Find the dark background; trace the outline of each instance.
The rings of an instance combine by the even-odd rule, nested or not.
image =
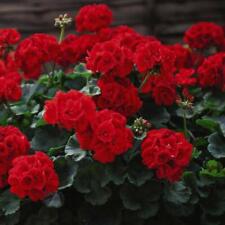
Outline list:
[[[103,1],[93,0],[0,0],[0,28],[7,27],[17,27],[22,33],[25,36],[35,32],[40,32],[55,33],[54,20],[60,13],[68,13],[73,16],[74,16],[79,8],[83,5],[91,3],[98,3],[103,2],[109,5],[113,9],[115,20],[113,25],[126,24],[133,27],[138,31],[144,34],[152,34],[169,43],[181,40],[181,36],[184,30],[192,24],[198,21],[211,21],[225,26],[225,0],[107,0]],[[69,28],[74,32],[74,24]]]

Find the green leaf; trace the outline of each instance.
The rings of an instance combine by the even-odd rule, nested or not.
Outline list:
[[[79,161],[86,157],[87,151],[80,149],[80,146],[75,136],[76,135],[74,135],[70,137],[65,147],[65,151],[66,157],[73,157],[71,158],[75,161]]]
[[[225,97],[224,93],[220,92],[211,92],[207,93],[204,97],[204,107],[213,111],[218,112],[223,112],[225,109]]]
[[[204,108],[203,104],[201,103],[203,102],[198,102],[200,103],[196,103],[191,109],[186,109],[180,108],[176,110],[176,116],[183,118],[184,116],[184,112],[186,117],[186,119],[190,119],[197,115],[201,114],[203,112]],[[184,111],[185,109],[185,112]]]
[[[101,91],[99,87],[95,85],[87,85],[81,89],[81,93],[82,92],[89,96],[93,96],[100,95],[101,93]]]
[[[225,138],[225,116],[220,116],[222,117],[218,117],[217,120],[220,127],[222,133]]]
[[[0,196],[0,208],[6,216],[9,215],[16,213],[18,211],[20,207],[20,199],[16,196],[12,194],[9,190],[5,190],[7,191],[2,192]]]
[[[39,87],[40,84],[38,83],[34,83],[32,84],[23,84],[22,87],[23,93],[22,100],[26,103],[28,103],[35,93]]]
[[[195,147],[192,153],[192,158],[197,159],[201,156],[202,152],[203,151],[200,151],[196,148]]]
[[[192,193],[189,187],[185,186],[185,184],[181,181],[176,183],[167,185],[164,191],[164,197],[166,200],[167,201],[178,205],[181,204],[187,203],[190,199]]]
[[[225,176],[225,170],[220,162],[219,162],[215,160],[210,160],[206,162],[205,168],[202,168],[201,172],[200,170],[200,175],[205,176],[213,177],[218,178],[224,178]]]
[[[41,126],[47,125],[46,121],[43,119],[44,110],[40,111],[39,113],[33,117],[33,121],[31,125],[31,128],[37,128]]]
[[[140,112],[143,117],[144,118],[148,120],[152,123],[154,127],[158,128],[165,127],[165,125],[170,119],[170,115],[165,107],[161,107],[156,105],[152,102],[151,103],[149,99],[148,101],[144,102],[144,104]]]
[[[158,211],[159,207],[159,203],[158,201],[160,197],[161,192],[161,188],[159,183],[152,181],[140,187],[136,187],[132,185],[127,184],[123,185],[120,191],[120,196],[122,200],[123,204],[125,208],[133,211],[137,211],[138,217],[146,219],[150,217],[155,216]]]
[[[135,185],[137,186],[141,186],[146,183],[146,182],[151,180],[154,174],[152,170],[148,169],[140,162],[139,162],[137,158],[133,160],[132,160],[129,166],[128,173],[128,179],[130,183]]]
[[[8,121],[7,121],[9,118],[8,110],[5,108],[3,104],[1,104],[0,107],[0,124],[3,125],[7,125],[8,123]]]
[[[87,70],[86,65],[83,63],[79,63],[81,64],[76,65],[74,69],[74,72],[78,73],[82,76],[86,78],[90,78],[91,74],[92,76],[92,72],[91,70]]]
[[[69,137],[68,133],[64,130],[59,128],[47,125],[46,126],[38,127],[35,131],[34,136],[32,139],[31,144],[31,148],[35,150],[45,151],[46,152],[51,148],[60,146],[65,145]]]
[[[111,192],[110,188],[106,187],[100,187],[98,183],[93,182],[92,187],[92,191],[90,193],[86,194],[85,198],[87,202],[89,202],[93,205],[102,205],[106,203],[111,196],[112,192]]]
[[[202,207],[204,211],[208,214],[215,216],[217,216],[224,215],[225,211],[225,190],[223,189],[218,189],[211,192],[209,198],[208,197],[207,201],[203,202]]]
[[[59,189],[60,190],[70,187],[73,184],[75,176],[77,175],[78,167],[78,163],[68,158],[66,158],[63,156],[58,156],[54,161],[55,168],[59,177],[60,182]]]
[[[59,212],[54,208],[49,208],[43,207],[38,211],[40,212],[30,215],[32,216],[26,215],[29,216],[27,220],[26,221],[25,225],[50,225],[57,224],[57,221]]]
[[[159,108],[155,108],[154,112],[150,112],[150,121],[156,128],[160,128],[165,126],[165,125],[170,119],[170,115],[166,109],[167,108],[157,107]]]
[[[61,193],[56,193],[48,197],[43,201],[46,206],[52,208],[50,207],[55,208],[61,208],[63,205],[63,197]]]
[[[110,180],[110,179],[107,175],[105,168],[105,166],[97,162],[87,159],[80,161],[79,166],[78,173],[75,180],[74,181],[74,186],[77,191],[81,193],[86,194],[84,196],[87,202],[89,202],[93,205],[102,205],[106,203],[111,195],[111,190],[107,187],[106,186]]]
[[[217,133],[214,133],[210,135],[208,139],[209,144],[208,146],[208,150],[212,155],[213,157],[218,158],[224,158],[225,156],[225,138]]]
[[[88,70],[87,69],[85,64],[83,63],[78,64],[80,65],[75,66],[74,71],[71,73],[66,75],[65,78],[67,79],[66,84],[66,86],[70,86],[71,85],[71,81],[75,81],[75,82],[73,85],[75,85],[74,87],[79,90],[83,87],[81,86],[85,86],[86,82],[92,77],[92,71]],[[79,85],[77,85],[75,83],[79,83],[81,84]]]
[[[217,121],[216,121],[211,118],[205,118],[201,119],[197,119],[196,121],[196,124],[200,126],[213,132],[214,132],[218,129],[218,125]]]
[[[111,180],[114,184],[119,185],[123,183],[124,183],[125,180],[127,175],[127,169],[128,169],[126,165],[124,164],[120,158],[118,158],[112,163],[105,165],[106,176]]]
[[[69,90],[71,89],[80,90],[86,85],[86,79],[82,77],[77,77],[76,79],[70,80],[66,80],[64,83],[64,87]]]

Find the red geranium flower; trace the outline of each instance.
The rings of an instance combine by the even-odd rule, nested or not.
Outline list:
[[[224,37],[224,32],[221,26],[214,24],[216,23],[208,22],[199,22],[190,27],[185,33],[184,40],[184,42],[188,44],[191,48],[202,49],[203,49],[215,46],[220,48],[223,47],[225,36]]]
[[[28,141],[25,135],[17,128],[13,126],[8,126],[4,127],[0,126],[0,188],[3,188],[7,183],[8,172],[12,165],[12,162],[16,157],[27,154],[30,146]]]
[[[185,47],[180,44],[176,44],[168,46],[170,50],[172,50],[174,52],[175,56],[175,65],[176,69],[186,68],[190,68],[192,65],[192,57],[191,55],[192,53],[190,49]]]
[[[19,73],[17,71],[16,65],[14,64],[13,59],[9,56],[6,57],[5,61],[0,60],[0,100],[3,101],[17,101],[21,98],[22,94],[21,83],[21,77]]]
[[[203,63],[200,66],[197,71],[198,75],[199,82],[201,87],[203,88],[210,87],[218,87],[220,90],[225,91],[225,53],[218,53],[205,59]]]
[[[158,41],[147,41],[138,45],[136,51],[134,55],[134,61],[136,65],[139,72],[141,73],[145,73],[150,72],[156,74],[162,74],[166,75],[170,74],[174,71],[175,55],[169,48],[163,45]]]
[[[114,161],[116,156],[126,152],[132,145],[133,134],[130,129],[126,128],[126,118],[120,114],[109,110],[103,110],[96,113],[96,117],[92,122],[89,131],[81,133],[78,132],[77,135],[78,140],[81,146],[81,148],[93,151],[95,159],[100,162],[104,163],[108,163]]]
[[[84,35],[78,36],[72,35],[68,35],[62,42],[59,47],[60,48],[59,53],[57,59],[57,63],[65,67],[69,66],[70,64],[74,64],[80,62],[85,62],[86,56],[87,58],[88,53],[98,41],[99,39],[97,35],[93,34],[86,34]]]
[[[193,86],[197,83],[197,79],[194,77],[193,76],[195,72],[195,70],[193,69],[186,69],[182,68],[184,69],[180,69],[178,73],[177,73],[175,77],[177,85],[180,86],[185,86],[185,87],[189,86]]]
[[[68,130],[74,129],[80,132],[85,131],[93,117],[95,113],[96,108],[94,103],[91,97],[87,96],[80,92],[75,90],[70,90],[69,92],[65,93],[61,91],[58,91],[55,97],[51,100],[46,101],[45,105],[45,109],[44,118],[46,122],[53,125],[56,124]]]
[[[129,79],[125,78],[121,79],[111,79],[108,77],[102,77],[98,82],[98,86],[100,87],[101,91],[101,95],[95,97],[95,101],[98,108],[101,109],[109,109],[122,114],[123,115],[127,117],[134,115],[140,108],[142,106],[142,102],[138,96],[138,91],[136,87],[131,83]]]
[[[0,29],[0,46],[4,46],[4,47],[8,45],[13,45],[18,43],[21,37],[20,33],[15,29],[11,28],[6,28],[8,29]]]
[[[185,167],[189,164],[191,158],[193,146],[187,141],[182,133],[177,132],[164,128],[162,128],[158,130],[152,130],[148,132],[147,136],[144,140],[141,147],[142,149],[141,155],[144,163],[147,167],[156,170],[156,174],[159,179],[166,179],[170,181],[170,182],[174,182],[179,180],[182,174]]]
[[[156,82],[154,87],[153,88],[152,92],[152,96],[156,104],[159,105],[169,106],[175,103],[177,96],[176,92],[176,88],[175,84],[172,79],[170,80],[158,80],[158,82]]]
[[[109,75],[115,77],[124,77],[128,75],[131,71],[133,66],[132,57],[132,52],[127,48],[119,45],[119,43],[112,40],[113,41],[108,41],[103,43],[99,43],[95,45],[93,49],[90,52],[87,59],[87,68],[93,71],[93,72],[100,73],[104,75]]]
[[[48,62],[55,61],[58,55],[58,44],[56,39],[53,35],[41,34],[35,34],[25,39],[21,42],[16,50],[15,55],[17,61],[21,69],[24,73],[24,77],[27,79],[37,79],[41,75],[43,63],[44,64]]]
[[[36,152],[35,155],[26,156],[22,156],[17,158],[13,161],[13,168],[9,171],[9,175],[8,182],[10,185],[10,191],[15,194],[22,199],[27,196],[33,201],[42,200],[50,194],[56,192],[58,188],[59,184],[59,180],[54,168],[53,162],[51,160],[45,153],[41,152]]]
[[[88,31],[93,32],[100,30],[102,28],[109,27],[112,22],[112,13],[108,6],[104,4],[94,4],[92,5],[87,5],[81,8],[75,18],[76,22],[76,28],[77,32],[84,32]]]

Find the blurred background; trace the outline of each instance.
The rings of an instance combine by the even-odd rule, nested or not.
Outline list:
[[[225,0],[104,0],[106,1],[98,0],[0,0],[0,28],[11,27],[18,28],[22,33],[25,36],[35,32],[57,33],[54,24],[54,18],[63,13],[68,13],[73,17],[81,6],[92,3],[106,3],[112,8],[114,15],[114,25],[118,25],[125,24],[133,27],[139,32],[143,34],[151,34],[156,36],[165,42],[170,43],[181,40],[182,33],[192,24],[199,21],[211,21],[225,26]],[[74,25],[71,25],[70,30],[74,32]]]

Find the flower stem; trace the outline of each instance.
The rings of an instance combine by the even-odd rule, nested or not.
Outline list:
[[[149,78],[151,74],[152,73],[147,73],[144,79],[138,89],[139,91],[140,93],[141,91],[141,90]]]
[[[59,45],[62,41],[64,37],[65,33],[65,26],[61,26],[60,29],[61,27],[60,31],[59,42]]]
[[[186,113],[186,109],[183,108],[183,121],[184,133],[187,138],[188,138],[188,131],[187,126]]]
[[[4,105],[8,112],[15,118],[17,116],[12,110],[10,106],[7,101],[3,103],[5,104]]]

